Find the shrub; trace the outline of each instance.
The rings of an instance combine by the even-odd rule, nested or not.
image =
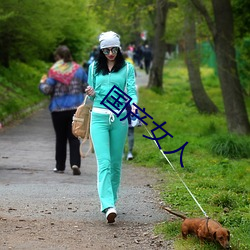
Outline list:
[[[249,158],[250,156],[250,151],[249,140],[247,143],[248,138],[241,138],[240,136],[232,135],[223,135],[216,138],[214,136],[211,142],[211,150],[213,154],[234,159],[245,158]]]
[[[236,207],[237,205],[236,200],[235,202],[235,197],[232,196],[234,195],[227,193],[229,192],[223,192],[216,194],[212,197],[210,202],[211,204],[219,207],[232,209]]]

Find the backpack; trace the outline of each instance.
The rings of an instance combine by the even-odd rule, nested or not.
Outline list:
[[[81,157],[84,158],[88,155],[91,150],[93,154],[93,146],[92,141],[90,137],[90,113],[92,109],[92,103],[88,103],[87,100],[88,96],[86,95],[84,99],[84,101],[77,109],[72,119],[72,131],[73,135],[79,139],[81,141],[80,148],[79,147]],[[83,153],[83,146],[88,139],[89,141],[89,148],[86,153]]]

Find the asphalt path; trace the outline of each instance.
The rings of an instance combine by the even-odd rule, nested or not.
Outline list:
[[[84,217],[85,220],[104,220],[103,216],[99,211],[99,200],[97,195],[96,180],[96,173],[97,169],[95,155],[91,154],[86,158],[82,160],[81,169],[82,173],[81,176],[73,176],[69,164],[68,159],[65,174],[57,174],[52,171],[55,166],[54,154],[55,142],[54,133],[49,113],[46,107],[12,127],[6,129],[0,133],[0,185],[1,209],[8,212],[9,208],[14,208],[18,203],[19,207],[19,212],[26,216],[37,216],[40,214],[32,213],[37,209],[46,211],[48,204],[60,203],[60,208],[51,216],[61,217],[70,216],[71,219],[79,219]],[[163,217],[159,214],[153,212],[154,204],[149,200],[145,202],[153,184],[151,180],[146,178],[145,174],[150,174],[146,168],[137,168],[124,164],[123,171],[123,180],[120,192],[121,201],[118,206],[118,209],[125,212],[128,206],[133,208],[136,204],[138,212],[128,215],[121,213],[120,219],[142,221],[140,222],[160,221]],[[75,206],[79,213],[62,214],[65,209],[63,208],[71,202],[73,211]],[[25,204],[30,204],[28,210]]]
[[[78,222],[82,221],[87,222],[96,223],[97,227],[106,221],[104,216],[100,211],[100,207],[96,184],[96,176],[97,168],[95,155],[91,154],[86,158],[82,160],[81,169],[82,174],[79,176],[73,176],[69,164],[69,157],[67,157],[67,166],[64,174],[57,174],[52,171],[55,166],[54,153],[55,155],[55,138],[50,115],[46,106],[40,109],[28,117],[0,130],[0,219],[14,217],[33,220],[40,220],[46,218],[57,221],[65,220],[64,221]],[[125,160],[123,166],[122,180],[117,207],[118,211],[117,223],[124,223],[125,226],[130,223],[138,223],[142,225],[148,224],[154,225],[167,219],[166,213],[160,209],[160,202],[158,192],[154,187],[159,183],[161,178],[155,169],[150,169],[128,165]],[[137,76],[137,81],[139,86],[143,86],[147,80],[147,76],[140,72]],[[0,236],[0,250],[3,243]]]

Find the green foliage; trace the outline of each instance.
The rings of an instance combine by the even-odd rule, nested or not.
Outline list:
[[[236,45],[236,49],[237,57],[236,56],[240,80],[242,86],[245,94],[249,96],[250,94],[250,84],[249,80],[250,74],[250,52],[249,54],[250,48],[250,38],[249,36],[239,40],[238,41]],[[206,65],[214,69],[214,70],[217,75],[217,69],[216,56],[214,50],[212,46],[209,42],[204,42],[204,41],[199,44],[199,49],[201,57],[201,63],[202,65]]]
[[[249,152],[249,136],[242,137],[227,134],[227,127],[223,111],[223,106],[221,92],[218,79],[211,68],[201,67],[201,75],[207,92],[222,112],[215,115],[200,115],[195,107],[189,86],[187,73],[183,61],[174,60],[168,62],[164,70],[164,92],[160,93],[144,88],[139,88],[139,106],[146,109],[147,113],[151,115],[156,123],[160,124],[165,121],[164,129],[170,133],[173,137],[168,136],[159,141],[163,151],[168,151],[176,149],[188,142],[183,154],[184,169],[180,165],[180,152],[167,155],[168,159],[174,167],[176,172],[172,168],[152,140],[147,139],[141,135],[149,136],[147,130],[150,132],[155,127],[149,119],[147,127],[135,128],[134,164],[139,166],[156,167],[161,170],[162,182],[158,184],[157,189],[161,191],[161,196],[165,204],[188,215],[188,217],[201,217],[202,213],[180,180],[182,178],[202,207],[210,217],[218,221],[230,230],[232,249],[243,250],[250,248],[247,235],[249,231],[249,188],[250,158],[242,158],[245,152]],[[163,233],[167,239],[175,239],[175,249],[207,249],[205,250],[220,249],[213,243],[207,243],[201,248],[199,241],[194,237],[190,236],[190,240],[186,241],[178,238],[180,234],[178,228],[180,221],[170,222],[160,224],[156,229],[157,233]],[[223,148],[233,150],[232,156],[237,154],[237,158],[212,154],[211,145],[222,138],[233,141]],[[250,105],[246,105],[249,113]],[[248,99],[246,104],[250,104]]]
[[[246,10],[250,8],[250,2],[247,0],[232,0],[232,6],[234,18],[235,29],[235,33],[237,38],[243,38],[249,35],[250,17],[250,13],[247,11]]]
[[[185,21],[185,17],[189,15],[190,16],[195,19],[196,27],[196,32],[197,40],[200,41],[210,39],[211,37],[210,33],[206,24],[204,21],[203,17],[198,13],[192,5],[191,1],[181,0],[177,0],[179,1],[170,1],[177,4],[177,7],[173,8],[170,8],[168,12],[167,22],[166,26],[165,39],[167,43],[176,44],[183,40],[185,32],[185,24],[184,26]],[[212,7],[210,1],[203,1],[203,4],[205,4],[209,12],[212,12]]]
[[[36,0],[34,9],[34,1],[30,0],[23,1],[7,0],[0,1],[0,9],[3,16],[0,20],[0,64],[8,67],[9,61],[18,59],[24,62],[28,62],[39,59],[47,60],[51,59],[52,53],[59,44],[65,44],[71,49],[74,59],[82,61],[84,56],[88,54],[92,47],[96,42],[95,16],[92,10],[87,8],[89,1],[83,0],[70,2],[61,0],[53,1]]]
[[[94,10],[97,15],[98,23],[102,24],[103,28],[106,30],[113,30],[121,35],[122,45],[125,48],[126,45],[132,42],[138,43],[143,42],[140,38],[140,33],[145,30],[149,31],[148,32],[149,40],[151,40],[154,35],[153,30],[153,26],[155,11],[155,0],[143,0],[139,1],[127,0],[119,1],[119,3],[114,0],[110,1],[102,0],[95,0],[91,2]]]
[[[176,235],[180,235],[181,221],[179,220],[180,221],[175,222],[177,221],[171,223],[167,222],[160,223],[156,226],[154,231],[155,231],[156,234],[164,234],[166,240],[169,240],[173,238],[176,238]]]
[[[225,157],[238,159],[241,158],[246,158],[250,157],[250,142],[249,138],[246,138],[234,135],[226,135],[218,136],[218,135],[212,139],[211,144],[211,149],[214,154]]]
[[[34,61],[31,66],[18,62],[12,62],[8,71],[5,67],[0,67],[0,121],[3,122],[8,116],[13,115],[18,117],[22,111],[28,108],[32,107],[37,104],[44,100],[44,96],[39,92],[38,88],[38,84],[42,74],[47,71],[49,65],[46,64],[40,61]]]
[[[243,39],[239,40],[238,42],[237,53],[238,51],[237,58],[238,66],[241,84],[244,89],[246,95],[250,96],[250,80],[249,82],[250,74],[250,35],[249,35]]]
[[[165,38],[166,41],[171,44],[175,44],[183,38],[184,26],[184,15],[182,6],[181,2],[177,3],[179,4],[177,8],[171,8],[168,12],[166,27]]]
[[[228,192],[222,192],[218,194],[214,194],[211,199],[210,202],[211,205],[223,208],[227,208],[232,209],[237,207],[235,196]]]
[[[210,135],[216,134],[217,130],[216,125],[214,122],[215,121],[210,121],[208,125],[208,127],[205,127],[203,132],[201,133],[205,136],[209,136]]]

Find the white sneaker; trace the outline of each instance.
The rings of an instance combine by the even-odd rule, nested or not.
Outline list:
[[[106,212],[106,216],[108,223],[114,223],[115,221],[116,215],[117,217],[117,213],[116,209],[111,207],[112,208],[108,208]]]
[[[127,160],[132,160],[133,158],[133,154],[130,152],[128,152],[127,156]]]
[[[57,170],[57,168],[55,168],[52,170],[56,173],[64,173],[64,171],[62,170]]]
[[[81,175],[81,173],[80,169],[77,165],[73,165],[72,167],[73,173],[73,175]]]

